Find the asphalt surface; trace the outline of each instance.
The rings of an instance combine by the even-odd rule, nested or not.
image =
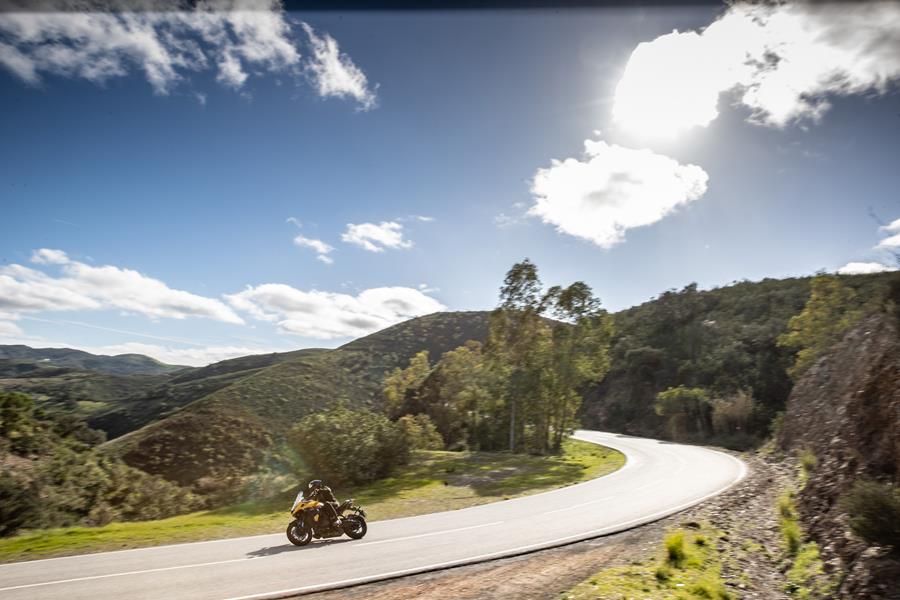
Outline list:
[[[745,476],[746,465],[729,455],[698,447],[592,431],[578,431],[576,437],[618,449],[628,457],[624,468],[599,479],[540,494],[454,511],[370,523],[367,536],[358,542],[344,538],[316,541],[300,549],[289,544],[283,533],[104,553],[0,565],[0,598],[7,600],[28,599],[102,600],[108,598],[225,600],[274,598],[328,589],[509,556],[620,531],[668,516],[724,491]]]

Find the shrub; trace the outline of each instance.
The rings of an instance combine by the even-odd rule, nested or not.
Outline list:
[[[861,480],[856,482],[851,490],[841,498],[839,506],[849,515],[851,528],[858,535],[870,543],[891,547],[900,552],[900,492],[895,485],[884,484],[869,480]]]
[[[4,471],[0,475],[0,536],[7,536],[12,535],[22,528],[32,526],[38,522],[40,514],[40,504],[36,490],[25,482]]]
[[[405,437],[407,445],[410,450],[441,450],[444,446],[444,441],[430,417],[425,414],[420,414],[416,415],[406,415],[400,418],[397,423]]]
[[[664,541],[666,552],[666,559],[667,563],[674,567],[681,568],[687,557],[686,551],[684,545],[684,534],[681,530],[668,534]]]
[[[408,461],[409,449],[407,439],[400,425],[393,423],[383,416],[367,410],[354,410],[341,407],[329,411],[310,415],[301,420],[290,432],[289,442],[310,466],[316,475],[336,484],[354,484],[368,482],[388,475],[392,469]]]
[[[802,544],[802,533],[799,525],[797,512],[795,507],[792,493],[788,492],[779,497],[777,507],[781,533],[785,548],[787,552],[790,556],[795,556],[798,552]]]

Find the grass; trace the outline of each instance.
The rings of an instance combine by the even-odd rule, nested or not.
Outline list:
[[[824,570],[824,566],[819,554],[818,546],[814,540],[803,542],[803,535],[792,489],[788,490],[779,497],[776,508],[784,547],[786,565],[785,578],[785,591],[792,596],[801,600],[810,600],[831,598],[835,587],[834,583]]]
[[[560,455],[546,457],[503,453],[426,451],[416,453],[411,463],[393,476],[356,489],[335,489],[339,497],[354,497],[366,510],[370,520],[380,520],[462,508],[544,491],[599,477],[621,468],[626,460],[620,452],[586,442],[567,440]],[[6,562],[147,546],[279,532],[287,526],[289,507],[298,487],[294,485],[262,499],[220,509],[203,511],[155,521],[115,523],[101,527],[73,527],[29,532],[10,538],[0,539],[0,562]]]
[[[683,528],[672,531],[664,538],[661,551],[656,559],[624,566],[605,569],[560,596],[569,600],[622,600],[638,598],[649,600],[677,599],[682,600],[706,599],[717,600],[731,600],[735,597],[726,588],[721,578],[721,561],[714,543],[722,533],[708,525],[701,524],[699,528]]]

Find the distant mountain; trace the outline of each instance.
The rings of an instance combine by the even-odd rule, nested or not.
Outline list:
[[[118,437],[142,427],[151,422],[168,416],[175,411],[220,389],[230,385],[263,369],[279,363],[298,359],[327,351],[319,349],[304,349],[298,351],[247,356],[218,362],[204,367],[179,371],[161,379],[156,380],[153,385],[144,386],[112,403],[102,410],[97,410],[89,416],[88,423],[91,427],[104,430],[110,439]]]
[[[72,369],[92,371],[114,375],[157,375],[171,373],[190,367],[166,364],[144,355],[136,354],[123,354],[114,356],[96,355],[83,351],[66,348],[33,348],[23,345],[0,345],[0,359],[14,360],[18,363],[34,363],[38,366],[67,367]]]
[[[195,370],[167,383],[169,391],[179,390],[195,381],[199,386],[210,385],[210,391],[163,418],[111,441],[104,446],[133,466],[184,484],[204,486],[227,480],[230,476],[253,472],[267,461],[283,464],[291,458],[281,442],[289,428],[305,415],[342,403],[352,406],[377,407],[384,374],[396,367],[405,367],[412,355],[427,349],[433,360],[471,339],[484,340],[487,335],[489,312],[443,312],[413,319],[359,339],[333,350],[305,350],[269,366],[225,372],[222,362],[205,368],[209,375],[196,380],[203,370]],[[140,403],[136,400],[133,407],[138,411]]]

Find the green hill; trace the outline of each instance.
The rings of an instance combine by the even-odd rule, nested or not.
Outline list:
[[[405,365],[415,353],[426,349],[435,358],[471,339],[485,339],[488,325],[488,312],[447,312],[416,318],[354,341],[334,350],[301,351],[289,360],[258,369],[246,376],[239,377],[184,406],[166,417],[112,441],[106,445],[107,450],[122,456],[128,464],[184,484],[213,487],[232,476],[252,472],[267,462],[282,463],[290,459],[280,443],[284,433],[303,416],[339,403],[355,406],[377,406],[384,373],[396,367]]]
[[[49,366],[66,367],[78,370],[84,370],[116,375],[156,375],[172,373],[188,367],[166,364],[149,357],[138,354],[123,354],[114,356],[96,355],[82,351],[66,348],[33,348],[23,345],[0,345],[0,359],[5,359],[23,362],[31,362]]]
[[[83,419],[90,419],[94,414],[116,407],[122,399],[141,394],[166,380],[168,376],[163,374],[151,375],[144,374],[120,375],[50,365],[46,363],[11,359],[0,359],[0,390],[13,391],[30,394],[41,409],[54,413],[68,413]]]
[[[582,423],[587,426],[633,434],[663,436],[663,420],[653,410],[657,392],[680,385],[707,389],[714,395],[727,396],[741,390],[750,391],[756,404],[752,426],[764,432],[775,415],[784,409],[792,384],[786,372],[793,360],[793,352],[777,345],[777,337],[785,331],[790,318],[802,310],[810,294],[810,278],[768,279],[757,282],[746,281],[707,291],[698,291],[694,285],[678,291],[667,291],[651,301],[615,314],[616,333],[611,346],[611,369],[604,381],[586,392],[581,411]],[[839,281],[855,290],[862,303],[884,297],[892,273],[870,275],[841,276]]]
[[[300,351],[247,356],[223,361],[200,368],[179,371],[167,377],[155,380],[153,385],[142,387],[100,410],[95,411],[87,418],[90,426],[105,431],[110,439],[118,437],[138,429],[151,422],[167,417],[180,408],[266,368],[279,363],[313,355],[326,350],[314,349],[305,349]]]

